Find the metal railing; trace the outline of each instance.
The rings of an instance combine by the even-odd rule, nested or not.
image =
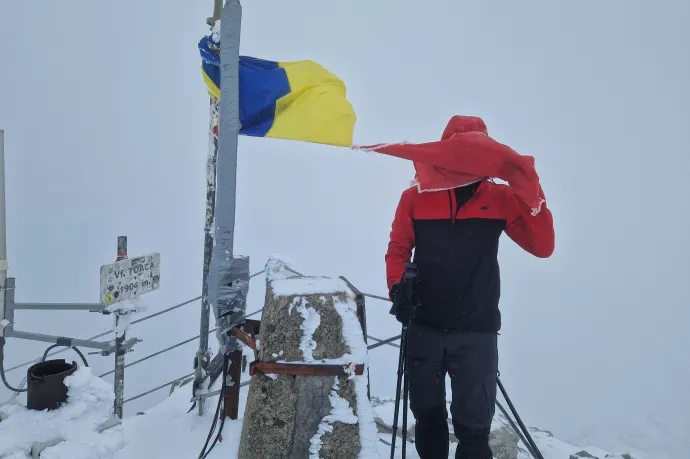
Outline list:
[[[400,335],[393,336],[385,339],[381,339],[368,334],[367,333],[366,338],[375,341],[375,344],[368,345],[368,350],[375,349],[384,345],[388,345],[396,348],[400,347],[393,341],[400,340]],[[135,400],[181,381],[192,376],[195,373],[191,373],[182,376],[165,384],[155,387],[135,396],[125,400],[124,403]],[[138,360],[127,365],[128,366],[135,365],[151,358],[162,354],[183,345],[198,339],[200,335],[193,337]],[[383,301],[390,302],[389,298],[359,291],[350,281],[343,277],[342,279],[357,293],[360,293],[362,296]],[[262,312],[263,308],[246,315],[247,318],[251,317]],[[288,267],[285,268],[298,276],[304,276],[304,275]],[[265,269],[251,275],[250,279],[255,277],[265,272]],[[249,380],[240,384],[240,387],[244,387],[249,384]],[[218,329],[209,330],[209,334],[213,332]],[[101,376],[113,373],[110,371]]]
[[[193,375],[195,373],[189,373],[191,374],[184,375],[165,384],[156,387],[124,401],[125,404],[129,401],[135,400],[149,394],[183,380]],[[384,340],[367,335],[367,338],[377,341],[377,343],[368,346],[368,351],[384,345],[388,345],[398,348],[400,346],[392,342],[400,339],[400,335],[394,336]],[[195,337],[175,345],[131,363],[125,366],[135,365],[149,359],[156,356],[199,338],[199,336]],[[240,384],[240,388],[249,384],[249,380]],[[114,372],[113,370],[101,375],[101,377]],[[256,311],[257,313],[261,311]]]
[[[199,339],[200,335],[192,337],[155,352],[125,365],[125,369],[139,364]],[[132,321],[131,325],[138,324],[178,309],[201,299],[201,295],[189,300],[182,302],[160,311]],[[191,373],[171,381],[124,400],[125,403],[138,399],[183,380],[195,374]],[[366,338],[377,342],[368,346],[369,350],[375,349],[381,346],[386,345],[398,348],[400,347],[393,342],[400,338],[400,334],[383,340],[368,334]],[[7,368],[6,373],[31,365],[40,361],[41,357]],[[390,302],[389,298],[377,295],[361,292],[364,297]],[[92,340],[105,336],[113,331],[108,330],[87,339]],[[47,356],[52,356],[69,350],[67,347],[50,353]],[[250,276],[250,280],[266,272],[265,269],[255,273]],[[249,318],[262,312],[262,308],[245,316]],[[114,373],[114,369],[101,374],[99,377],[104,377]],[[298,276],[304,275],[289,268],[286,268]],[[215,332],[217,328],[209,330],[209,334]],[[248,385],[249,381],[247,381],[240,386],[243,387]],[[347,284],[352,285],[346,278]]]
[[[377,342],[366,347],[369,351],[385,345],[391,346],[397,348],[400,346],[394,342],[400,339],[400,335],[396,335],[385,339],[380,339],[367,333],[367,338]],[[193,337],[157,352],[131,363],[125,366],[132,366],[176,348],[182,345],[193,341],[199,338],[199,335]],[[195,374],[191,373],[182,376],[165,384],[158,386],[138,395],[124,401],[124,403],[137,399],[178,382],[183,380]],[[386,301],[391,301],[387,298],[368,294],[363,294],[365,296]],[[263,308],[246,315],[249,318],[262,312]],[[249,384],[249,380],[239,386],[243,387]],[[101,375],[101,377],[114,372],[110,371]],[[209,334],[215,331],[217,329],[209,330]]]
[[[195,336],[179,342],[141,358],[126,364],[123,368],[128,368],[142,363],[199,339],[200,335]],[[192,372],[173,380],[159,385],[129,398],[123,399],[123,405],[142,398],[193,376],[196,373]],[[367,339],[376,342],[367,346],[368,351],[386,345],[399,348],[395,341],[400,339],[400,335],[382,339],[373,336],[366,333],[366,319],[362,316],[363,326]],[[201,299],[201,295],[165,309],[130,322],[134,325],[158,317]],[[382,296],[361,292],[345,277],[341,277],[357,296],[390,302],[390,299]],[[19,364],[7,369],[6,373],[19,369],[40,361],[40,358]],[[93,340],[105,336],[113,331],[107,330],[88,339]],[[70,350],[66,348],[48,353],[46,357]],[[116,373],[114,369],[99,375],[100,378]],[[249,318],[262,312],[263,308],[246,315]],[[265,269],[251,275],[250,280],[264,273]],[[248,380],[240,383],[240,388],[248,386],[252,380]],[[286,266],[289,271],[300,277],[304,275]],[[209,335],[218,329],[214,328],[208,331]],[[360,311],[365,315],[365,310]],[[382,443],[388,443],[381,439]]]
[[[201,299],[201,295],[196,297],[175,305],[158,312],[146,316],[131,322],[131,326],[143,322],[175,310]],[[6,373],[40,362],[41,358],[37,358],[11,367],[5,370]],[[87,339],[89,340],[94,340],[109,334],[113,332],[113,330],[108,330]],[[68,351],[68,348],[64,348],[52,352],[46,355],[48,356],[53,356]],[[262,270],[251,275],[250,279],[263,274],[266,270]],[[107,374],[113,373],[111,371]],[[177,343],[181,345],[182,343]]]
[[[141,358],[125,365],[125,368],[134,366],[199,339],[199,334]],[[173,385],[193,376],[196,373],[192,372],[157,386],[124,400],[123,404],[131,402]],[[400,348],[395,342],[402,337],[397,335],[385,339],[381,339],[366,333],[366,338],[376,342],[367,346],[368,351],[384,346]],[[138,324],[180,308],[202,298],[199,296],[136,320],[132,321],[131,325]],[[528,445],[527,440],[500,402],[496,401],[497,406],[525,445]],[[346,277],[341,277],[357,295],[382,301],[390,302],[389,298],[359,291]],[[5,371],[9,372],[42,360],[40,358],[11,367]],[[88,339],[93,340],[109,334],[113,330],[108,330]],[[247,319],[262,312],[263,308],[246,315]],[[264,273],[265,269],[251,275],[250,280]],[[248,380],[240,383],[240,388],[248,386],[252,380]],[[98,376],[102,377],[112,374],[116,370],[111,370]],[[63,349],[47,355],[54,355],[69,349]],[[379,437],[380,442],[390,446],[392,445]],[[288,268],[286,268],[298,276],[304,275]],[[409,437],[405,439],[410,443],[415,443]],[[209,334],[215,332],[217,328],[209,330]],[[366,328],[364,323],[362,328]]]

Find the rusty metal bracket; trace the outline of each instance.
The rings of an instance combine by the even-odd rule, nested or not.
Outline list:
[[[317,364],[295,363],[278,363],[262,362],[258,360],[258,354],[256,344],[256,338],[260,332],[261,324],[261,320],[254,320],[248,319],[240,325],[232,328],[231,332],[233,336],[253,350],[255,360],[249,364],[249,375],[253,376],[257,373],[283,375],[306,376],[345,376],[352,372],[348,369],[354,365],[354,374],[361,375],[364,373],[364,364]]]
[[[299,376],[345,376],[351,373],[348,370],[351,364],[315,364],[293,363],[275,363],[254,361],[249,364],[249,375],[252,376],[258,372],[264,374],[288,375]],[[364,371],[364,364],[354,364],[354,375],[362,375]]]
[[[260,320],[247,319],[247,320],[238,326],[232,328],[230,332],[234,337],[252,349],[254,353],[254,360],[258,359],[258,353],[256,345],[256,338],[260,330]]]
[[[242,330],[237,328],[238,327],[233,327],[231,330],[232,335],[239,340],[256,352],[256,342],[254,337]]]

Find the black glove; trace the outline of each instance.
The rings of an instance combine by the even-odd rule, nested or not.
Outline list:
[[[411,299],[406,296],[402,283],[396,283],[391,288],[390,293],[390,297],[393,303],[389,314],[395,315],[397,321],[404,325],[408,325],[414,317],[415,310],[418,305],[418,302],[414,294]]]

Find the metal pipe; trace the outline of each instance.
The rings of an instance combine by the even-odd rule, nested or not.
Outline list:
[[[5,336],[4,329],[4,325],[10,325],[3,322],[6,320],[5,313],[5,302],[6,282],[8,266],[7,261],[6,232],[5,188],[5,172],[4,149],[4,130],[0,129],[0,337]]]
[[[14,303],[14,310],[57,310],[88,311],[99,312],[104,309],[103,305],[99,303]]]
[[[79,339],[76,338],[62,337],[37,333],[20,331],[8,328],[6,337],[20,339],[43,342],[64,345],[70,347],[74,346],[79,347],[83,347],[101,350],[109,349],[111,346],[109,342],[102,342]]]
[[[114,413],[119,419],[123,418],[124,382],[125,356],[126,351],[124,347],[126,337],[126,333],[124,330],[121,334],[116,334],[115,346],[114,393],[115,397],[114,402]],[[117,254],[116,261],[124,260],[128,258],[127,236],[119,236],[117,240]],[[119,313],[115,318],[115,327],[117,331],[120,319]]]
[[[208,335],[210,315],[210,305],[208,299],[208,274],[212,256],[213,246],[212,225],[214,216],[216,176],[216,163],[218,148],[218,140],[210,134],[210,142],[207,160],[207,182],[206,205],[204,236],[204,254],[202,272],[202,289],[200,315],[200,335],[199,348],[196,353],[195,362],[195,379],[192,387],[193,395],[196,395],[205,377],[206,369],[209,361],[208,340]],[[210,103],[209,133],[213,124],[214,113],[213,108],[213,102]],[[203,415],[204,405],[199,403],[199,416]]]
[[[210,220],[213,224],[212,233],[207,229],[205,243],[200,335],[200,346],[197,352],[193,395],[200,395],[201,385],[205,377],[205,369],[208,362],[208,335],[210,306],[217,308],[221,299],[220,290],[224,288],[225,276],[232,271],[235,217],[237,166],[237,152],[239,129],[239,52],[242,9],[239,0],[228,0],[223,6],[221,12],[220,41],[221,95],[218,105],[218,140],[214,139],[210,150],[207,174],[207,226]],[[235,311],[244,315],[246,303],[235,305]],[[199,415],[203,414],[203,404],[199,403]],[[227,342],[234,343],[234,338],[230,337]],[[219,6],[217,1],[214,6]]]

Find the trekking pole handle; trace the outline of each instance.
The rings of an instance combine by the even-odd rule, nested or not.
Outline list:
[[[414,263],[405,263],[405,271],[403,275],[403,287],[406,299],[411,302],[413,298],[414,292],[414,286],[416,279],[418,275],[417,265]]]

